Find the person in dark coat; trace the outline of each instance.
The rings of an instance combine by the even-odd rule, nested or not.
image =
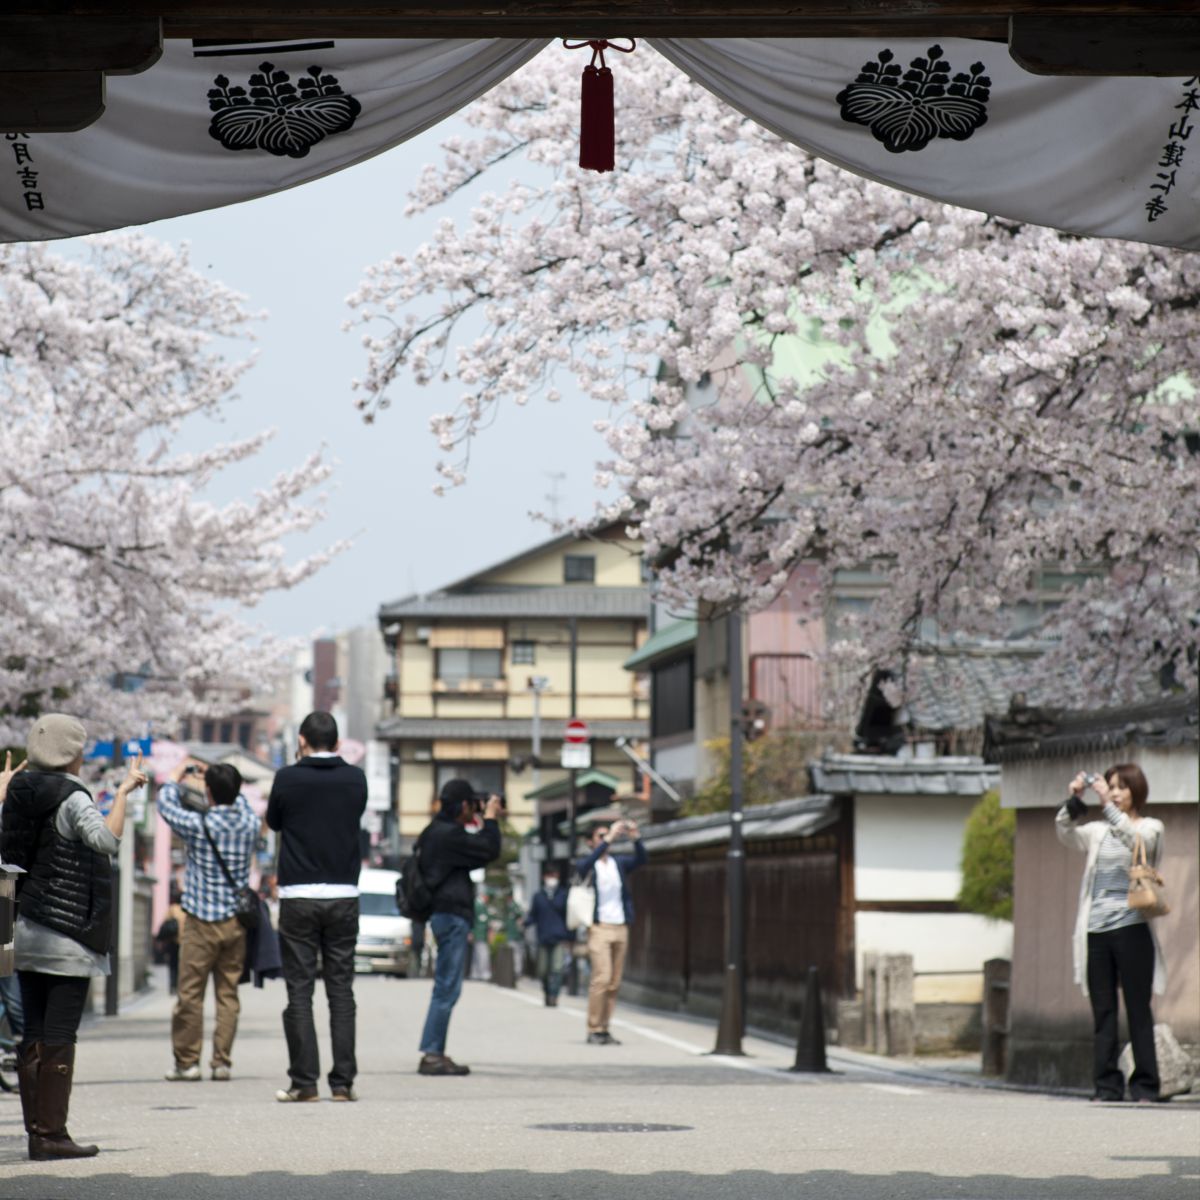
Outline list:
[[[545,1006],[556,1007],[562,982],[566,949],[575,940],[566,923],[567,889],[561,885],[561,876],[558,866],[552,862],[543,865],[541,886],[534,896],[524,923],[525,928],[535,927],[538,944],[538,974],[543,986]]]
[[[355,948],[359,921],[360,823],[367,804],[367,781],[362,769],[347,763],[335,752],[340,738],[334,716],[320,711],[309,714],[300,725],[298,761],[275,774],[266,815],[267,825],[280,834],[278,885],[280,904],[278,933],[288,1002],[282,1018],[289,1054],[290,1086],[275,1093],[280,1102],[310,1102],[318,1100],[319,1054],[311,1004],[319,963],[329,1010],[332,1058],[328,1081],[334,1101],[356,1101],[356,1009],[353,989]]]
[[[501,837],[498,820],[503,805],[499,795],[487,798],[482,829],[477,833],[467,832],[477,810],[475,792],[468,781],[454,778],[442,787],[437,816],[418,838],[418,858],[422,876],[433,894],[433,911],[426,925],[438,944],[433,990],[421,1040],[418,1073],[431,1076],[457,1076],[469,1074],[469,1068],[444,1054],[450,1016],[463,987],[468,941],[474,919],[475,887],[469,873],[491,862],[500,855]]]

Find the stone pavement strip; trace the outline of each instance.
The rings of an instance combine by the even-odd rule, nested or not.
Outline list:
[[[28,1163],[16,1097],[0,1095],[0,1200],[329,1200],[333,1198],[454,1200],[793,1200],[1196,1200],[1200,1193],[1200,1113],[1195,1105],[1131,1106],[1090,1105],[1075,1099],[959,1086],[838,1056],[835,1075],[787,1074],[792,1055],[786,1046],[747,1038],[744,1060],[708,1057],[714,1030],[694,1021],[626,1009],[613,1028],[622,1046],[585,1045],[582,1000],[565,999],[552,1011],[528,985],[514,992],[470,981],[451,1024],[449,1051],[473,1068],[469,1078],[419,1078],[416,1047],[431,982],[365,978],[358,980],[359,1103],[302,1105],[276,1104],[273,1091],[286,1084],[281,982],[244,991],[232,1082],[168,1083],[170,999],[159,990],[117,1019],[91,1021],[81,1035],[71,1128],[76,1138],[100,1143],[100,1157],[71,1164]]]

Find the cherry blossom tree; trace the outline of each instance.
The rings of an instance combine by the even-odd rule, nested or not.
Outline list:
[[[0,548],[0,741],[21,741],[29,718],[48,707],[77,713],[97,732],[136,736],[148,721],[238,704],[240,689],[265,683],[283,648],[246,622],[240,612],[274,589],[291,587],[324,565],[328,553],[288,563],[280,540],[322,518],[320,499],[306,497],[330,472],[319,453],[258,489],[252,498],[218,506],[198,497],[221,469],[254,456],[270,436],[267,432],[193,453],[174,448],[171,442],[188,417],[218,416],[250,361],[228,361],[224,352],[249,336],[253,319],[239,296],[190,267],[186,252],[140,236],[118,235],[90,239],[65,256],[42,245],[0,246]]]
[[[435,209],[510,157],[524,156],[530,176],[480,200],[463,228],[445,220],[429,243],[372,267],[352,300],[368,354],[357,405],[371,420],[406,377],[422,385],[441,375],[463,385],[460,407],[431,421],[444,455],[439,486],[462,484],[471,440],[504,402],[558,398],[554,379],[565,370],[604,408],[596,416],[612,450],[596,479],[621,493],[603,512],[639,530],[666,596],[755,606],[773,596],[799,561],[820,562],[828,582],[839,569],[871,565],[888,579],[883,595],[832,649],[865,671],[947,638],[1044,638],[1043,694],[1068,702],[1133,696],[1155,666],[1195,664],[1200,512],[1200,415],[1191,379],[1200,377],[1200,256],[1020,225],[903,194],[814,159],[725,106],[645,48],[616,65],[618,170],[606,176],[576,168],[579,79],[570,55],[547,53],[475,104],[466,115],[477,134],[445,143],[446,160],[419,177],[408,211]]]

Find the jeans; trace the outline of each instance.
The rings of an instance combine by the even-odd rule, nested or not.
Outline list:
[[[24,1046],[40,1042],[49,1046],[75,1045],[78,1028],[92,987],[90,977],[56,975],[23,970],[18,972],[24,1011]]]
[[[294,1087],[305,1088],[315,1087],[319,1077],[319,1054],[312,1010],[312,1000],[319,958],[329,1010],[333,1063],[328,1078],[330,1087],[350,1087],[356,1075],[355,1040],[356,1007],[353,993],[354,955],[358,930],[359,903],[357,897],[333,899],[286,898],[280,901],[279,934],[283,971],[289,1002],[282,1016],[289,1055],[289,1073]]]
[[[18,977],[14,975],[0,977],[0,1016],[6,1017],[13,1041],[18,1043],[22,1041],[24,1026],[23,1007]]]
[[[421,1054],[444,1055],[450,1016],[462,990],[470,924],[465,918],[445,913],[435,913],[426,925],[436,938],[437,952],[433,990],[420,1044]]]
[[[1149,927],[1143,923],[1101,933],[1088,933],[1087,983],[1094,1021],[1094,1078],[1096,1095],[1108,1099],[1120,1100],[1124,1097],[1125,1081],[1117,1064],[1119,1050],[1117,989],[1119,980],[1124,999],[1135,1067],[1128,1082],[1131,1099],[1158,1099],[1159,1084],[1151,1004],[1151,996],[1154,967],[1154,947]]]
[[[543,985],[544,994],[550,999],[556,999],[561,991],[566,943],[555,943],[548,945],[543,944],[538,946],[538,973]]]

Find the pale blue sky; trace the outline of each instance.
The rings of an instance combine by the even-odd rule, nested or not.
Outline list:
[[[553,535],[548,526],[528,519],[530,510],[547,510],[553,472],[566,472],[559,484],[562,516],[587,516],[594,505],[593,465],[606,451],[591,422],[606,413],[559,382],[565,400],[556,405],[534,400],[524,409],[509,407],[476,444],[467,485],[440,499],[431,494],[438,449],[428,430],[429,414],[451,407],[460,388],[396,388],[392,408],[367,427],[352,406],[351,380],[365,369],[360,330],[341,332],[349,311],[345,303],[367,265],[399,250],[410,251],[447,214],[460,220],[471,208],[468,200],[411,220],[403,216],[408,186],[424,163],[440,160],[439,142],[451,132],[467,133],[464,123],[454,119],[371,161],[295,189],[227,208],[155,223],[144,231],[167,241],[191,243],[193,265],[247,295],[251,309],[267,309],[270,317],[258,330],[259,361],[243,381],[238,400],[230,403],[224,427],[189,426],[184,436],[198,444],[277,426],[279,435],[256,461],[233,468],[212,493],[214,499],[248,493],[325,442],[338,463],[330,489],[329,518],[315,533],[296,541],[295,552],[351,537],[356,543],[323,572],[298,588],[265,600],[256,615],[268,627],[285,636],[333,630],[371,620],[378,605],[412,591],[432,589]],[[502,175],[481,182],[494,192],[527,166],[511,161]]]

